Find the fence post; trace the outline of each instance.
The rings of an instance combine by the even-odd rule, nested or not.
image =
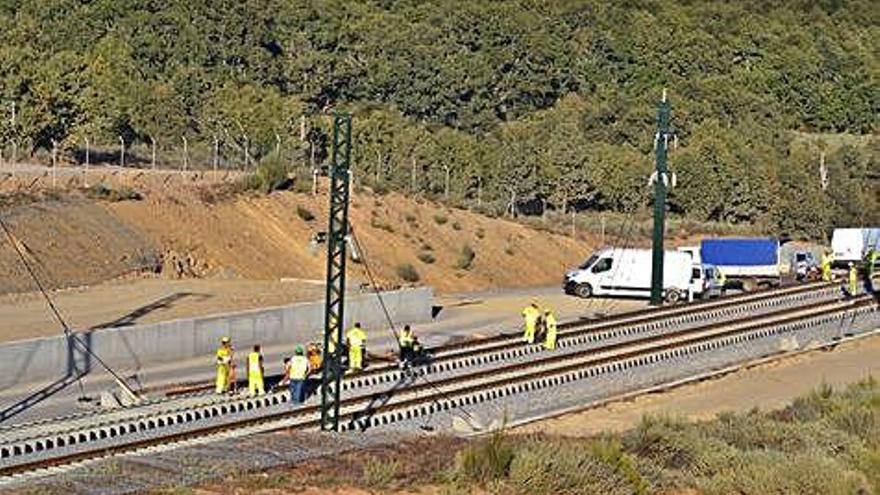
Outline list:
[[[249,165],[249,140],[247,136],[248,135],[244,135],[244,167],[245,171],[248,167]]]
[[[52,166],[52,187],[54,190],[57,186],[57,141],[54,139],[52,139],[52,150],[51,154]]]
[[[218,169],[218,159],[219,145],[219,141],[216,135],[214,135],[213,138],[214,145],[213,166],[214,172],[216,173]]]
[[[83,173],[83,183],[84,187],[88,187],[88,183],[87,176],[89,170],[90,156],[90,144],[89,139],[87,136],[84,138],[85,142],[85,165]]]
[[[186,171],[188,168],[188,141],[186,137],[184,136],[180,136],[182,137],[183,145],[183,171]]]
[[[120,146],[120,167],[124,168],[125,162],[125,143],[123,138],[120,134],[119,138]]]
[[[151,167],[154,171],[156,168],[156,141],[153,136],[150,137],[151,141]]]

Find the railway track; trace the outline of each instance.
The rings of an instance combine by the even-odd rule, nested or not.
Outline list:
[[[570,327],[572,342],[564,352],[544,353],[515,362],[494,359],[491,364],[459,375],[436,376],[429,382],[420,383],[414,373],[403,374],[381,392],[366,387],[342,400],[343,429],[374,427],[405,421],[546,387],[557,387],[571,382],[652,365],[671,359],[799,332],[809,328],[862,317],[877,318],[877,303],[865,297],[846,301],[818,298],[799,305],[730,320],[699,324],[666,332],[642,334],[593,348],[575,344],[574,339],[590,335],[588,328]],[[97,425],[50,429],[37,436],[0,434],[0,475],[4,481],[54,472],[55,468],[90,459],[153,448],[165,448],[176,443],[209,440],[212,436],[290,428],[315,428],[318,420],[317,406],[306,406],[291,410],[285,392],[256,398],[242,398],[166,411],[147,413]],[[474,353],[475,349],[465,346],[445,351],[447,359],[463,359],[462,353]],[[499,352],[498,347],[509,344],[505,338],[495,338],[487,353]],[[597,331],[605,322],[591,322],[592,330]]]
[[[654,308],[617,314],[596,319],[582,319],[564,322],[559,325],[558,341],[561,347],[573,340],[599,342],[657,330],[670,329],[680,325],[696,324],[714,318],[723,318],[836,297],[840,294],[837,284],[812,283],[777,289],[746,293],[724,298],[677,306]],[[504,358],[512,357],[508,351],[518,348],[517,355],[538,353],[544,349],[539,345],[523,345],[520,332],[502,332],[490,337],[466,340],[430,348],[431,364],[421,369],[427,373],[462,365],[459,360],[476,356],[491,350]],[[343,391],[365,386],[391,382],[399,378],[400,372],[396,364],[381,363],[371,366],[357,376],[347,378],[343,386]],[[215,386],[207,381],[182,385],[170,385],[151,389],[155,393],[161,393],[168,397],[191,396],[204,393],[210,394]]]
[[[596,347],[637,337],[641,335],[662,333],[745,314],[756,314],[788,307],[794,307],[813,301],[830,300],[839,296],[839,288],[835,285],[817,283],[774,290],[750,293],[692,304],[628,312],[596,320],[576,320],[562,323],[559,327],[558,346],[562,349],[579,346]],[[190,407],[200,407],[226,403],[230,398],[213,394],[213,383],[203,383],[185,388],[172,387],[169,394],[132,407],[112,410],[97,410],[37,421],[0,427],[0,441],[10,436],[14,439],[26,438],[30,431],[58,431],[55,425],[76,426],[99,426],[135,416],[172,412]],[[501,333],[487,338],[464,341],[432,348],[430,364],[416,368],[416,373],[427,376],[446,376],[497,361],[515,361],[524,360],[543,351],[541,344],[525,344],[518,333]],[[370,366],[364,372],[345,378],[341,390],[347,394],[362,389],[377,389],[397,382],[410,373],[406,373],[393,363]]]

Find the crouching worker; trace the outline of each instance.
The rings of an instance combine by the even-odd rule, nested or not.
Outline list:
[[[323,360],[321,351],[319,347],[316,343],[310,343],[306,351],[306,355],[309,362],[310,372],[316,372],[322,368]]]
[[[290,359],[288,380],[291,399],[292,404],[296,405],[304,402],[306,393],[305,385],[310,369],[308,358],[305,355],[304,349],[300,346],[295,347],[294,356]]]
[[[399,353],[400,366],[404,367],[410,364],[414,359],[414,354],[415,336],[410,326],[409,325],[405,325],[398,335]]]

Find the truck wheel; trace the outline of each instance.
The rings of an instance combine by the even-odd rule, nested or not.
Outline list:
[[[676,303],[680,300],[681,296],[680,292],[676,289],[668,289],[665,295],[665,301],[670,304]]]
[[[592,287],[588,284],[580,284],[575,288],[575,293],[578,297],[585,298],[590,298],[592,295]]]

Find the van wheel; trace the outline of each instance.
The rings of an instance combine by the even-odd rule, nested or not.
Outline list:
[[[680,292],[676,289],[668,289],[665,296],[665,301],[670,304],[676,303],[680,300],[681,296]]]
[[[582,298],[590,298],[592,295],[592,289],[591,285],[587,284],[579,284],[574,291],[576,295]]]

